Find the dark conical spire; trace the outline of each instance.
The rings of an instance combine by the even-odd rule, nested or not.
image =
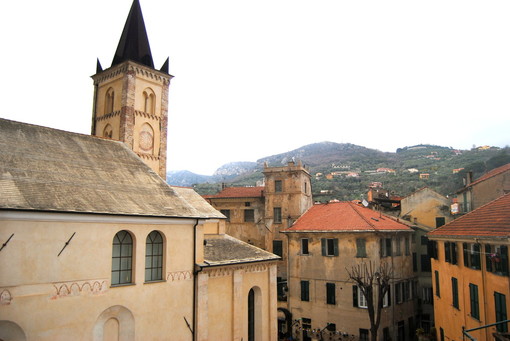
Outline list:
[[[139,2],[139,0],[134,0],[127,19],[111,66],[119,64],[125,61],[129,60],[154,68],[154,65],[147,34]]]

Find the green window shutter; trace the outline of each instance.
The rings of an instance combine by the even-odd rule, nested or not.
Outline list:
[[[321,238],[321,244],[322,256],[326,256],[327,254],[327,242],[325,238]]]
[[[333,241],[334,249],[334,256],[338,256],[339,254],[338,241],[339,240],[335,238]]]

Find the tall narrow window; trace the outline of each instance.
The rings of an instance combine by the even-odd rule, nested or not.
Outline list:
[[[113,129],[111,125],[109,124],[107,124],[104,129],[103,132],[103,137],[108,138],[112,138],[113,134]]]
[[[507,316],[506,299],[505,295],[497,292],[494,292],[495,304],[496,322],[498,322],[507,320]],[[500,332],[504,332],[504,333],[508,332],[508,323],[503,323],[505,324],[501,324],[497,325],[497,331]]]
[[[281,257],[283,257],[283,247],[282,240],[273,240],[273,253]]]
[[[148,113],[149,114],[154,114],[155,112],[155,95],[152,89],[148,88],[146,89],[145,89],[143,93],[144,101],[144,112]]]
[[[103,113],[107,114],[113,112],[114,104],[114,92],[113,88],[109,88],[106,93],[105,98],[105,112]]]
[[[248,340],[250,341],[254,341],[255,339],[255,293],[253,289],[250,289],[248,296]]]
[[[335,305],[336,303],[335,291],[336,287],[335,283],[326,283],[326,303],[328,304]]]
[[[308,249],[309,244],[309,240],[306,238],[304,238],[300,240],[301,242],[301,254],[304,255],[308,255],[309,253],[309,247]]]
[[[146,240],[145,272],[145,280],[146,282],[159,280],[163,279],[162,275],[163,263],[163,239],[160,233],[156,231],[152,231],[148,236]]]
[[[275,192],[282,192],[283,190],[283,184],[282,180],[275,180],[274,182],[275,188]]]
[[[361,257],[359,258],[367,257],[366,250],[366,240],[363,238],[357,238],[356,241],[357,250],[356,257]]]
[[[310,300],[309,293],[309,281],[305,281],[303,280],[299,283],[301,283],[301,301],[308,301]]]
[[[132,283],[132,268],[133,246],[133,241],[129,232],[123,230],[116,234],[113,240],[112,265],[112,273],[111,284],[116,285]]]
[[[282,223],[282,211],[281,207],[274,207],[273,211],[274,215],[274,222],[275,224],[279,224]]]
[[[470,310],[471,317],[472,317],[479,320],[480,316],[479,311],[479,303],[478,290],[478,286],[474,284],[470,283],[469,285],[470,295],[470,306],[471,312]]]
[[[226,222],[230,222],[230,210],[228,209],[221,209],[220,211],[226,218]]]
[[[452,304],[455,308],[459,309],[459,305],[458,288],[458,282],[457,278],[453,277],[451,278],[452,288]]]
[[[435,284],[436,290],[435,295],[439,297],[440,297],[440,287],[439,272],[437,271],[435,271]]]

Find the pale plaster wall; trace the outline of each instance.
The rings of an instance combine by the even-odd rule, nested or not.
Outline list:
[[[0,294],[1,298],[0,320],[12,321],[21,327],[28,340],[50,340],[91,339],[99,316],[106,310],[115,306],[125,307],[134,317],[134,340],[168,339],[169,335],[181,340],[191,340],[191,334],[182,317],[192,320],[193,276],[193,220],[170,221],[145,219],[126,219],[122,223],[106,217],[66,214],[34,214],[25,213],[20,221],[2,212],[0,216],[0,240],[4,241],[13,236],[2,252],[0,259]],[[134,284],[110,287],[112,244],[114,235],[121,230],[128,230],[134,238]],[[154,229],[165,236],[164,281],[145,283],[144,278],[146,237]],[[57,256],[74,232],[75,235],[61,254]]]

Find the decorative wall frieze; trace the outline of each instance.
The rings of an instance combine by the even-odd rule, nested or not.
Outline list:
[[[56,299],[65,297],[70,296],[75,296],[96,295],[105,293],[108,290],[109,284],[108,280],[104,279],[97,279],[99,280],[77,281],[71,281],[67,282],[53,283],[53,288],[54,290],[51,296],[51,299]]]
[[[137,116],[151,119],[159,121],[162,119],[159,116],[152,114],[137,110],[135,110],[135,116]]]
[[[208,276],[212,278],[217,277],[231,276],[235,271],[242,271],[246,273],[264,272],[269,271],[270,267],[277,263],[271,262],[265,262],[263,263],[245,264],[233,266],[229,265],[207,268],[203,268],[203,271],[206,272]]]
[[[140,158],[149,160],[158,161],[160,158],[158,156],[150,155],[152,154],[147,154],[136,152],[136,153]]]
[[[120,116],[121,112],[119,109],[118,111],[114,111],[104,115],[95,118],[99,121],[106,120],[116,116]]]
[[[173,272],[168,272],[167,275],[166,280],[169,281],[174,281],[189,280],[193,278],[193,275],[191,271],[177,271]]]

